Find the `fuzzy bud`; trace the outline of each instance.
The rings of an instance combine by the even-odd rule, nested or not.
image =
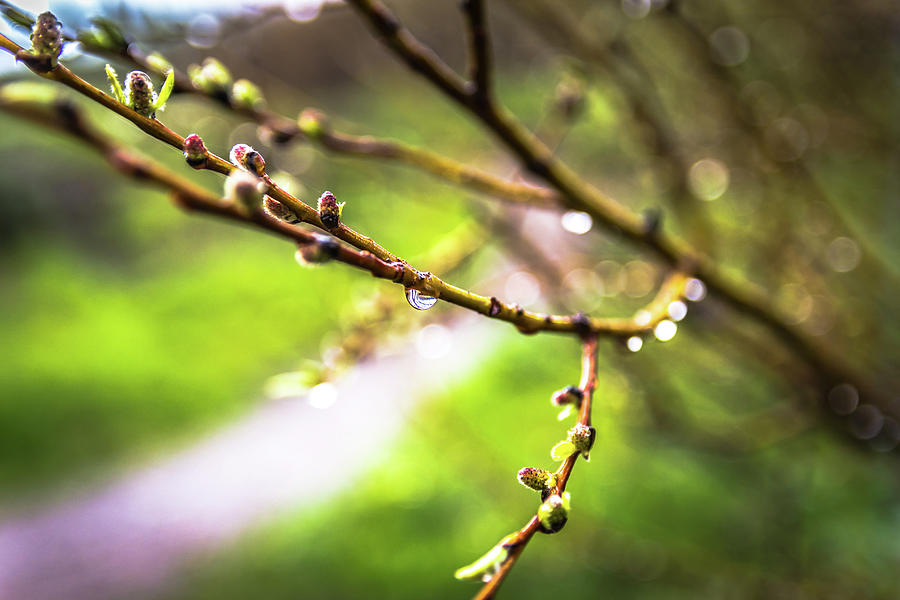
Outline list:
[[[588,461],[590,451],[595,441],[596,435],[596,428],[579,423],[569,430],[567,441],[573,445],[576,451],[580,452],[583,457]]]
[[[228,96],[232,82],[232,77],[229,71],[221,62],[214,58],[209,57],[205,59],[201,65],[194,64],[189,66],[187,71],[193,85],[205,93],[220,96]]]
[[[144,116],[150,117],[154,111],[153,106],[156,98],[153,89],[153,85],[149,75],[141,71],[132,71],[127,74],[125,81],[126,104],[131,107],[134,111]]]
[[[206,166],[208,156],[208,152],[202,139],[198,134],[190,134],[185,138],[183,146],[183,151],[185,159],[188,165],[196,169],[200,169]]]
[[[248,109],[258,109],[265,106],[265,101],[259,87],[252,82],[246,79],[239,79],[233,83],[231,94],[231,102],[234,107]]]
[[[51,65],[55,67],[56,61],[61,53],[63,44],[61,29],[61,24],[52,12],[44,12],[38,16],[33,28],[30,38],[32,45],[32,50],[34,54],[43,55],[51,57]]]
[[[302,223],[302,221],[295,212],[280,202],[269,196],[265,196],[263,203],[263,210],[269,215],[275,218],[286,222],[290,224],[297,224]]]
[[[472,580],[486,582],[490,581],[508,559],[510,554],[510,550],[518,543],[518,535],[514,533],[506,536],[502,539],[484,555],[474,562],[455,571],[454,578],[461,580]]]
[[[322,222],[325,227],[329,229],[333,229],[339,226],[344,203],[338,203],[335,197],[330,191],[326,191],[319,197],[317,208]]]
[[[234,165],[259,176],[265,175],[266,171],[266,164],[262,155],[246,144],[235,144],[230,152],[230,160]]]
[[[238,205],[245,214],[251,214],[258,209],[262,201],[263,195],[266,189],[266,184],[256,176],[241,170],[234,170],[227,178],[225,182],[225,198]]]
[[[570,509],[570,494],[564,491],[562,495],[555,494],[546,499],[541,505],[538,510],[538,517],[540,521],[541,531],[548,534],[560,531],[567,522]]]
[[[520,470],[517,475],[517,480],[524,486],[537,491],[543,491],[555,485],[556,481],[555,475],[551,472],[544,469],[529,467],[525,467]]]
[[[295,257],[298,263],[304,266],[311,266],[321,264],[330,261],[336,257],[340,248],[340,244],[332,237],[320,234],[313,234],[315,239],[311,242],[300,246],[296,252]]]

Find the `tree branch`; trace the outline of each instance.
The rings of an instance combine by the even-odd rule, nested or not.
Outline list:
[[[559,207],[559,194],[544,187],[512,182],[458,162],[430,151],[398,142],[367,136],[354,136],[332,130],[326,116],[318,110],[308,109],[302,113],[299,119],[300,126],[306,137],[328,150],[347,155],[392,160],[415,167],[452,183],[458,184],[512,203],[529,205],[544,208]]]
[[[488,104],[492,101],[491,74],[491,62],[489,36],[486,19],[485,0],[461,0],[461,6],[465,19],[468,48],[468,65],[469,89],[470,93],[479,103]]]
[[[500,586],[533,536],[540,528],[540,518],[535,514],[519,531],[514,534],[515,538],[508,542],[509,556],[494,575],[485,584],[474,598],[474,600],[489,600],[495,596]],[[590,427],[593,395],[597,382],[597,367],[598,347],[596,335],[584,339],[582,358],[582,374],[579,388],[584,395],[577,423]],[[548,493],[561,495],[564,491],[574,466],[580,454],[576,452],[567,458],[556,472],[556,485]]]
[[[517,305],[505,303],[494,297],[481,296],[448,283],[429,273],[421,271],[398,259],[385,260],[366,250],[360,252],[341,245],[336,260],[370,271],[374,276],[386,279],[492,318],[512,323],[522,333],[553,331],[583,335],[598,334],[623,337],[648,333],[665,315],[665,306],[682,294],[687,277],[680,273],[673,274],[662,287],[656,299],[646,309],[654,316],[650,319],[588,317],[582,313],[571,315],[552,315],[527,311]],[[313,234],[278,219],[263,211],[247,216],[239,209],[191,182],[146,159],[129,154],[89,127],[74,105],[68,103],[56,104],[51,111],[31,102],[5,98],[0,94],[0,109],[62,131],[87,143],[106,157],[115,168],[132,177],[154,182],[176,193],[177,203],[188,209],[246,223],[254,223],[271,232],[288,238],[302,245],[318,243]]]
[[[551,151],[501,106],[476,104],[457,94],[449,95],[477,118],[522,161],[524,166],[547,181],[561,193],[563,202],[570,208],[587,212],[599,223],[627,239],[653,251],[667,262],[694,273],[707,284],[709,290],[735,308],[761,323],[814,367],[824,385],[829,386],[844,382],[852,383],[866,400],[878,406],[884,413],[900,419],[900,407],[883,391],[821,340],[815,340],[785,319],[774,307],[767,293],[751,283],[736,279],[727,273],[707,256],[695,250],[682,240],[647,226],[644,219],[590,185],[554,156]],[[416,54],[422,46],[379,0],[346,0],[406,64],[421,62]]]

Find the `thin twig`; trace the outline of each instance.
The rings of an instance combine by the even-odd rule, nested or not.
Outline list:
[[[465,17],[466,33],[468,44],[468,72],[470,92],[480,103],[488,104],[492,101],[491,74],[491,59],[485,7],[485,0],[462,0],[461,7]]]
[[[663,284],[656,298],[645,309],[653,315],[651,319],[589,317],[581,313],[573,315],[552,315],[527,311],[517,305],[505,303],[494,297],[481,296],[448,283],[429,273],[423,272],[400,260],[385,260],[368,251],[357,251],[341,245],[336,259],[368,271],[374,275],[440,298],[452,304],[478,312],[488,317],[512,323],[523,333],[546,331],[576,333],[580,335],[601,334],[617,337],[646,334],[664,317],[668,304],[682,295],[687,278],[683,273],[674,273]],[[32,102],[0,98],[0,108],[43,125],[53,127],[84,141],[103,154],[115,168],[135,178],[152,181],[163,186],[177,194],[178,203],[189,209],[247,223],[253,223],[302,245],[316,242],[313,234],[259,211],[250,216],[193,183],[148,160],[126,152],[89,127],[74,105],[63,103],[49,111]]]
[[[815,369],[824,385],[829,386],[843,382],[852,383],[867,401],[876,405],[886,414],[900,419],[900,408],[887,393],[861,373],[823,340],[813,338],[788,321],[775,308],[769,295],[759,287],[728,274],[709,257],[697,251],[682,240],[647,225],[645,220],[589,184],[553,155],[551,151],[498,103],[486,105],[472,102],[471,97],[446,90],[455,88],[454,79],[442,80],[445,73],[442,62],[407,30],[384,4],[377,0],[347,0],[399,58],[408,64],[425,65],[428,78],[477,118],[522,161],[523,165],[561,192],[563,202],[570,208],[587,212],[601,225],[629,240],[652,250],[669,263],[691,271],[706,283],[709,290],[738,310],[761,323],[808,362]]]
[[[494,597],[500,586],[535,533],[539,530],[540,521],[536,513],[515,535],[516,537],[508,542],[509,556],[497,571],[475,596],[473,600],[488,600]],[[597,369],[598,347],[596,335],[584,339],[582,359],[582,373],[580,385],[583,397],[578,423],[590,426],[593,395],[597,382]],[[562,495],[580,453],[575,453],[566,459],[555,474],[557,483],[550,493]]]

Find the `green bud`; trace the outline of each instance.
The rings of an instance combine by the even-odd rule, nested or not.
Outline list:
[[[216,95],[228,95],[232,82],[232,77],[229,71],[221,62],[214,58],[208,57],[203,61],[202,65],[193,64],[188,67],[188,74],[194,86],[207,94]]]
[[[543,491],[556,485],[556,478],[553,472],[543,469],[531,467],[526,467],[519,470],[517,477],[518,481],[526,487],[539,491]]]
[[[236,169],[226,178],[225,185],[225,198],[240,207],[241,211],[248,215],[253,213],[261,206],[263,195],[266,189],[266,184],[259,178],[245,171]]]
[[[538,516],[542,532],[550,534],[560,531],[567,522],[570,509],[570,496],[569,492],[563,492],[562,495],[555,494],[546,499],[541,505],[538,510]]]
[[[314,139],[320,136],[329,129],[329,123],[325,114],[318,110],[312,108],[303,110],[298,118],[298,126],[305,136],[309,138]]]
[[[232,105],[238,108],[251,109],[258,109],[265,106],[265,101],[259,87],[247,79],[240,79],[235,81],[232,87],[231,98]]]
[[[508,559],[510,553],[510,549],[514,547],[518,538],[517,534],[511,534],[506,536],[502,539],[484,555],[474,562],[455,571],[454,578],[461,580],[472,580],[486,582],[490,581]]]
[[[57,19],[54,14],[48,11],[40,14],[35,23],[30,37],[32,44],[32,53],[39,55],[50,56],[52,68],[56,66],[56,62],[62,50],[63,42],[61,30],[61,24]]]
[[[572,444],[577,451],[581,453],[585,460],[589,460],[589,454],[596,437],[596,431],[594,427],[579,423],[569,431],[567,441]]]

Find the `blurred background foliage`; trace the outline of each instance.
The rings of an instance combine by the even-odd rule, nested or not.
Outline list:
[[[897,14],[891,2],[793,2],[507,1],[490,2],[500,98],[584,176],[636,211],[662,210],[664,226],[706,248],[729,268],[771,289],[790,319],[825,340],[895,394],[900,358],[896,308],[900,229],[897,169]],[[262,401],[266,378],[323,356],[374,294],[400,292],[340,265],[310,271],[297,267],[286,244],[230,225],[185,215],[169,205],[161,193],[126,180],[77,144],[0,113],[0,499],[10,511],[115,477],[240,418]],[[829,417],[828,391],[814,389],[804,365],[751,322],[711,300],[696,305],[672,342],[650,341],[635,355],[604,343],[596,415],[599,437],[590,464],[578,467],[571,481],[574,514],[562,534],[534,539],[505,586],[504,597],[727,598],[892,598],[900,585],[900,507],[895,457],[900,425],[879,415]],[[476,589],[451,580],[452,571],[525,522],[536,503],[513,479],[523,465],[547,466],[546,453],[563,431],[547,401],[552,391],[577,380],[579,350],[574,340],[548,335],[524,337],[502,323],[485,323],[503,336],[489,357],[464,379],[422,398],[404,431],[350,490],[260,526],[227,548],[191,563],[163,595],[182,598],[383,598],[462,597]],[[237,141],[260,149],[280,180],[309,202],[327,188],[347,204],[344,220],[402,257],[419,258],[462,225],[502,219],[550,264],[533,263],[512,236],[496,234],[453,274],[452,282],[489,294],[522,293],[499,269],[501,264],[543,291],[528,308],[625,316],[651,299],[662,267],[601,230],[580,237],[559,227],[559,216],[493,208],[467,192],[395,165],[325,154],[308,144],[272,145],[264,132],[204,98],[176,94],[161,119],[178,133],[198,132],[220,156]],[[309,106],[325,109],[341,130],[403,140],[512,177],[517,167],[490,136],[387,54],[346,6],[328,6],[312,21],[290,20],[281,9],[207,10],[221,20],[219,36],[194,32],[197,16],[114,4],[95,10],[60,3],[53,10],[72,29],[101,13],[181,68],[210,54],[261,86],[272,110],[290,116]],[[464,64],[461,23],[455,2],[392,2],[409,27],[457,68]],[[186,170],[180,155],[66,90],[110,136],[218,191],[219,176]],[[377,335],[391,343],[431,322],[445,322],[459,310],[442,304],[422,316],[402,305],[397,336]],[[103,89],[103,61],[73,52],[68,66]],[[5,81],[34,78],[19,67],[1,75]]]

